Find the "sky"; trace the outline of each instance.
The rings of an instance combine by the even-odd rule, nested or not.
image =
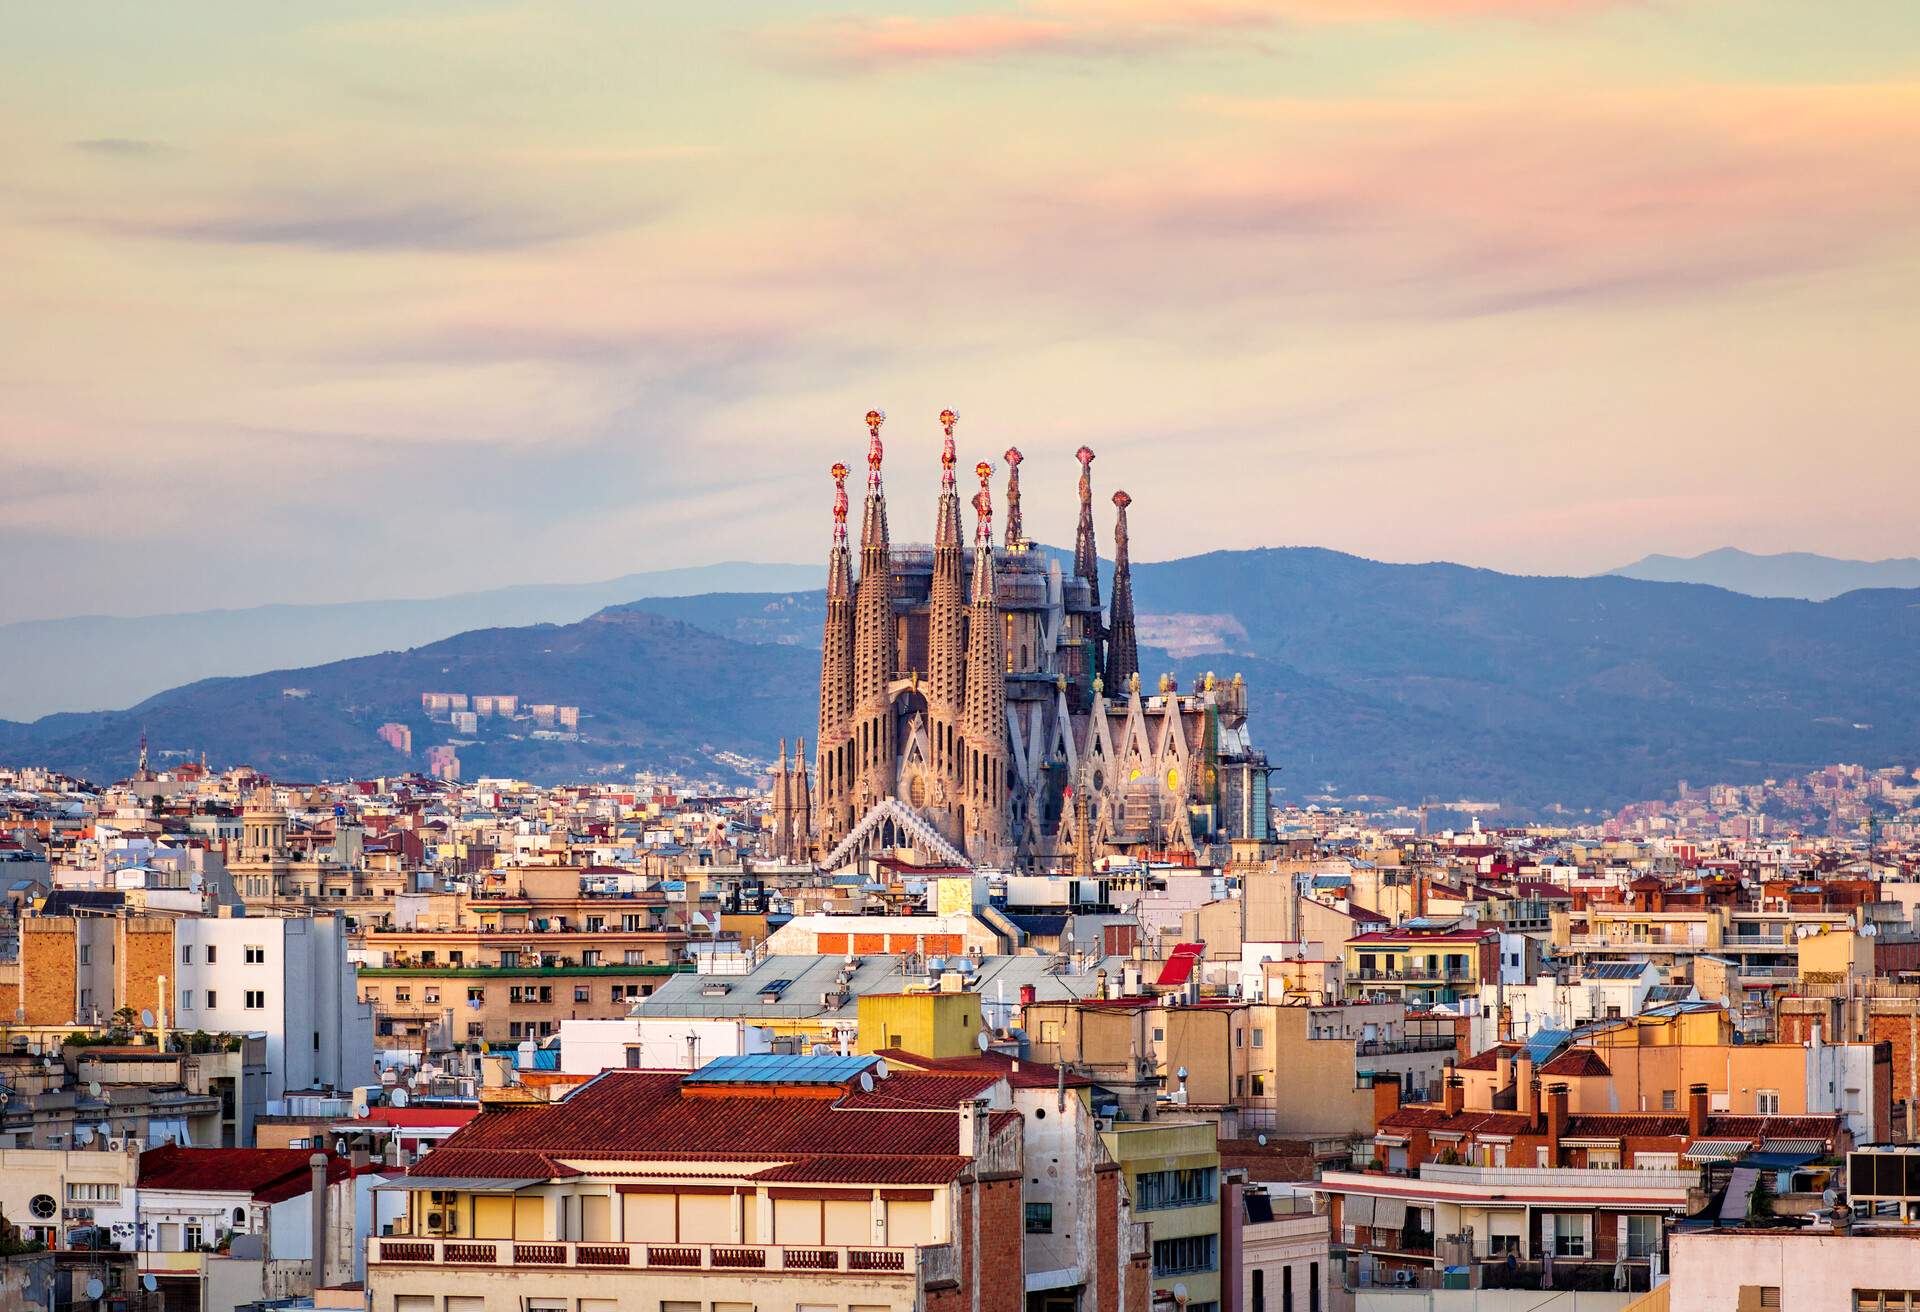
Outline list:
[[[1595,573],[1652,552],[1811,550],[1864,558],[1919,554],[1920,22],[1910,0],[977,0],[875,9],[812,3],[234,4],[22,6],[0,47],[0,620],[445,593],[734,559],[823,560],[835,459],[859,465],[867,408],[884,408],[894,536],[924,538],[932,518],[941,408],[956,408],[962,465],[1021,446],[1029,534],[1071,540],[1075,447],[1094,447],[1104,540],[1112,488],[1128,488],[1137,559],[1250,546],[1321,545],[1392,561],[1447,559],[1525,573]]]

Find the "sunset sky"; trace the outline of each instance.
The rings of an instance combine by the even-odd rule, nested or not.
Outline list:
[[[1223,547],[1317,544],[1388,560],[1448,559],[1522,572],[1596,572],[1653,551],[1802,549],[1868,557],[1920,554],[1920,24],[1913,0],[1013,0],[860,11],[834,4],[311,5],[17,5],[0,44],[0,556],[0,619],[428,594],[733,559],[816,561],[826,550],[832,461],[859,458],[868,406],[885,407],[895,536],[928,532],[942,406],[957,408],[962,462],[1023,447],[1028,531],[1054,543],[1071,537],[1075,446],[1096,447],[1099,490],[1130,489],[1135,556],[1152,560]]]

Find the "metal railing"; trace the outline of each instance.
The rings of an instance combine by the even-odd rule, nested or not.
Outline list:
[[[1357,1056],[1393,1055],[1456,1050],[1458,1043],[1452,1036],[1420,1035],[1394,1040],[1362,1040],[1355,1043],[1355,1052]]]
[[[935,1248],[646,1243],[607,1241],[535,1241],[389,1236],[374,1240],[373,1263],[470,1267],[515,1268],[522,1267],[670,1271],[752,1272],[784,1271],[844,1275],[913,1275],[921,1268],[921,1253],[933,1253]]]
[[[1430,1163],[1419,1165],[1420,1180],[1497,1188],[1557,1188],[1586,1187],[1619,1190],[1647,1189],[1684,1191],[1698,1186],[1701,1173],[1696,1169],[1640,1169],[1491,1167]]]

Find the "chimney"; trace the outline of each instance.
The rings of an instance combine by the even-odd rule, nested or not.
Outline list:
[[[1515,1065],[1515,1109],[1518,1114],[1528,1118],[1530,1123],[1536,1123],[1538,1111],[1538,1082],[1534,1076],[1534,1066],[1529,1051],[1523,1050]]]
[[[311,1232],[313,1270],[313,1286],[316,1291],[326,1286],[327,1214],[327,1156],[316,1152],[309,1158],[312,1175]]]
[[[1401,1103],[1401,1085],[1398,1075],[1375,1072],[1373,1079],[1373,1114],[1376,1128],[1388,1117],[1400,1109]]]
[[[1457,1115],[1462,1111],[1464,1102],[1464,1079],[1456,1074],[1449,1074],[1444,1081],[1444,1111],[1449,1116]]]
[[[1690,1086],[1688,1092],[1687,1131],[1690,1138],[1697,1139],[1706,1136],[1709,1110],[1709,1100],[1708,1087],[1704,1084],[1695,1084]]]
[[[1550,1165],[1558,1165],[1560,1142],[1566,1131],[1568,1119],[1568,1106],[1569,1086],[1563,1083],[1550,1085],[1547,1091],[1546,1131],[1548,1140]]]
[[[985,1132],[987,1121],[987,1105],[984,1100],[973,1099],[961,1104],[959,1111],[958,1154],[964,1157],[977,1158],[985,1147]]]

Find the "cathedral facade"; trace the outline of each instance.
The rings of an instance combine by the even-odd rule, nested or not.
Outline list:
[[[1071,569],[1027,539],[1021,520],[1020,450],[1007,450],[1004,535],[995,543],[990,464],[977,463],[970,525],[961,512],[953,411],[944,412],[933,544],[894,544],[889,535],[880,411],[871,412],[857,565],[848,537],[848,466],[836,465],[833,539],[829,550],[818,729],[810,772],[804,742],[789,760],[783,743],[773,782],[773,848],[778,857],[837,868],[860,858],[910,851],[921,864],[989,868],[1087,866],[1099,855],[1193,858],[1232,841],[1270,838],[1266,759],[1248,740],[1245,684],[1206,679],[1184,693],[1167,677],[1143,692],[1138,668],[1128,542],[1128,493],[1116,491],[1111,601],[1103,608],[1093,503],[1092,450],[1079,449],[1079,520]]]

